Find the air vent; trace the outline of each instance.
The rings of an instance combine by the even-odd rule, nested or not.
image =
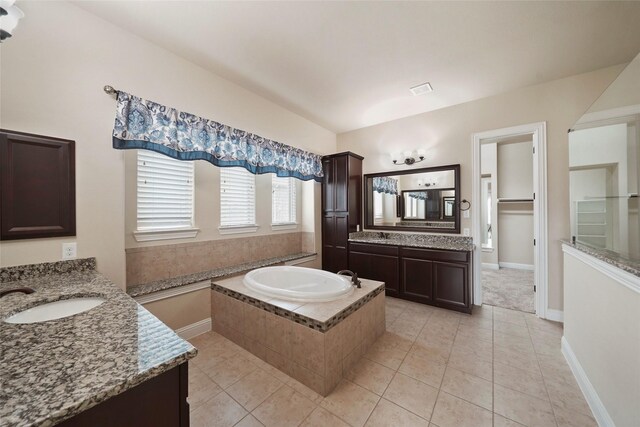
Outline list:
[[[421,84],[410,88],[411,93],[415,96],[422,95],[433,91],[433,89],[430,83],[428,82]]]

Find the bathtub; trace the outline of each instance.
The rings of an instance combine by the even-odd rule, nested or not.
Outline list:
[[[293,301],[308,302],[327,302],[343,298],[353,293],[354,288],[349,277],[341,276],[322,270],[301,267],[287,266],[276,266],[256,269],[251,271],[244,276],[243,282],[246,287],[261,294],[275,298]]]

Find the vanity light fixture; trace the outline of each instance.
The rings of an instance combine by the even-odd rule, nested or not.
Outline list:
[[[13,32],[17,25],[19,20],[23,18],[24,14],[18,7],[14,5],[15,0],[0,0],[0,42],[12,36]]]
[[[424,149],[419,149],[415,151],[406,151],[401,154],[399,153],[394,153],[391,155],[391,159],[394,164],[399,164],[412,165],[421,161],[425,160],[426,150]]]
[[[411,93],[415,96],[417,96],[425,94],[433,91],[433,88],[429,82],[427,82],[410,88]]]

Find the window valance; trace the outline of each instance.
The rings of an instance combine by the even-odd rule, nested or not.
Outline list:
[[[240,166],[255,174],[273,173],[281,177],[293,177],[303,180],[312,180],[321,181],[323,177],[321,156],[210,120],[119,91],[117,95],[117,104],[116,117],[113,132],[113,147],[117,149],[145,149],[161,153],[180,160],[205,160],[220,167]]]
[[[385,193],[393,195],[398,195],[398,188],[397,190],[398,183],[397,179],[389,177],[373,177],[373,190],[380,193]]]

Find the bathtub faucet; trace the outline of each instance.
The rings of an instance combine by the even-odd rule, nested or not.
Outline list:
[[[358,288],[361,288],[361,282],[358,278],[357,273],[355,273],[349,270],[342,270],[336,273],[339,275],[347,275],[351,277],[352,284]]]

